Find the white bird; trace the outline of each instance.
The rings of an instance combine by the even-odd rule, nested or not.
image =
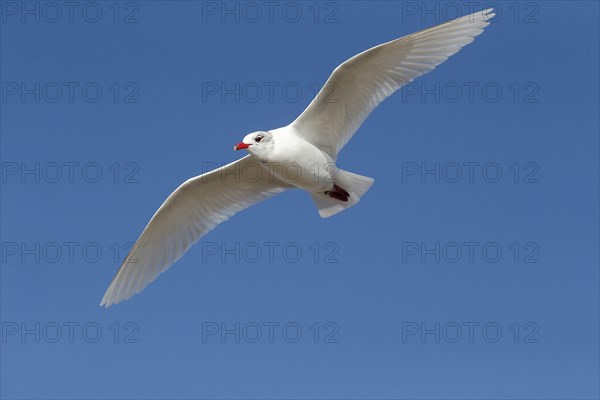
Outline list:
[[[250,155],[223,167],[186,181],[171,194],[153,216],[114,277],[100,304],[107,307],[127,299],[142,290],[175,262],[201,237],[239,211],[290,188],[300,188],[310,193],[322,218],[329,217],[356,204],[373,183],[373,179],[339,169],[334,165],[338,154],[375,107],[405,84],[432,70],[481,34],[494,14],[491,8],[373,47],[349,59],[336,68],[317,96],[297,119],[286,127],[248,134],[234,149],[246,149]]]

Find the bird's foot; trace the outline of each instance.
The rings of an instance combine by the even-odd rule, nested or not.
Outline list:
[[[350,196],[348,192],[342,188],[335,184],[334,185],[333,190],[329,191],[326,191],[325,194],[330,196],[331,197],[344,202],[347,202]]]

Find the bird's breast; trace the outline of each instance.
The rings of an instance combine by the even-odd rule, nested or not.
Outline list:
[[[276,177],[292,185],[310,192],[323,192],[329,190],[333,187],[333,177],[336,169],[335,164],[331,159],[318,149],[307,142],[299,140],[277,146],[267,161],[262,161],[266,168]]]

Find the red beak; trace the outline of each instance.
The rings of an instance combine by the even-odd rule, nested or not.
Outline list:
[[[245,149],[249,147],[250,147],[250,145],[242,142],[243,143],[238,143],[238,144],[234,146],[234,150],[240,150]]]

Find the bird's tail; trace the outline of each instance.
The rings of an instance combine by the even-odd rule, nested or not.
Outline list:
[[[366,193],[374,182],[374,179],[338,169],[334,178],[336,185],[348,192],[349,196],[348,201],[344,202],[331,197],[324,193],[311,193],[313,200],[315,203],[319,213],[322,218],[328,218],[342,211],[351,207],[359,202],[361,197]]]

